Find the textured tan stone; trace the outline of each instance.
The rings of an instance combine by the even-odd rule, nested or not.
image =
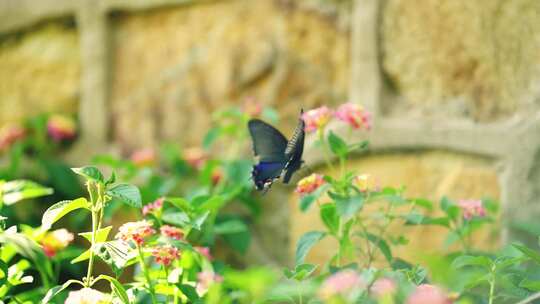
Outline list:
[[[369,173],[379,182],[381,186],[406,187],[405,197],[412,198],[425,198],[430,199],[437,203],[443,195],[455,200],[462,198],[491,198],[498,199],[500,192],[497,174],[491,161],[480,157],[450,152],[438,151],[428,151],[424,152],[396,153],[368,156],[349,162],[348,170],[355,170],[359,173]],[[390,233],[394,232],[406,235],[410,243],[395,250],[393,255],[410,260],[417,260],[427,253],[434,253],[443,249],[443,242],[446,236],[445,229],[434,227],[410,226],[404,227],[397,223],[389,228]],[[324,230],[324,226],[320,220],[318,206],[313,206],[304,214],[299,209],[297,196],[293,195],[290,200],[290,225],[291,255],[294,256],[294,252],[297,241],[304,233],[314,230]],[[327,238],[317,245],[308,256],[308,261],[321,264],[329,260],[335,252],[336,242],[332,239]],[[496,226],[473,235],[475,243],[485,247],[492,247],[498,245],[498,235]]]
[[[197,4],[122,15],[113,18],[114,66],[112,93],[112,107],[115,120],[114,137],[128,148],[144,145],[152,145],[161,139],[178,140],[186,144],[199,144],[203,133],[208,129],[211,110],[228,105],[241,103],[249,95],[267,104],[276,106],[284,116],[285,126],[293,128],[300,107],[309,108],[317,105],[341,103],[345,100],[348,86],[349,54],[348,29],[341,30],[329,17],[314,10],[301,9],[293,5],[280,4],[280,1],[245,1],[217,1],[213,3]]]
[[[449,0],[445,1],[435,0],[412,1],[406,0],[391,0],[384,6],[382,28],[383,68],[403,98],[384,105],[387,112],[402,116],[404,111],[417,115],[466,117],[481,121],[491,121],[508,116],[518,110],[529,111],[539,91],[538,82],[540,74],[538,50],[540,46],[540,2],[533,0],[506,1],[502,0]]]
[[[78,101],[80,64],[78,43],[76,30],[57,22],[51,22],[26,32],[4,36],[0,42],[0,124],[16,121],[44,112],[75,113]]]

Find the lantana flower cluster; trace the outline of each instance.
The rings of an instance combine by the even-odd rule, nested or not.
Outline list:
[[[325,106],[310,110],[304,113],[302,117],[306,125],[305,130],[307,132],[314,132],[318,130],[323,130],[326,125],[330,122],[333,117],[348,124],[354,129],[361,129],[370,130],[372,125],[372,117],[370,113],[364,109],[361,105],[353,103],[346,103],[341,105],[334,111]]]
[[[177,259],[179,259],[180,255],[180,251],[175,247],[169,245],[165,245],[163,246],[156,246],[152,248],[152,255],[155,259],[156,263],[166,266],[170,265],[171,262]]]
[[[469,199],[463,199],[458,201],[458,207],[461,209],[463,217],[466,220],[470,220],[474,217],[482,217],[486,216],[486,211],[481,200]]]
[[[44,253],[49,257],[53,257],[58,251],[63,249],[67,247],[74,239],[74,235],[66,229],[62,228],[54,231],[46,232],[43,238],[40,242],[43,248]]]
[[[126,223],[121,226],[118,233],[116,237],[126,242],[133,241],[137,246],[141,246],[143,243],[145,238],[152,235],[156,232],[152,226],[152,222],[145,220],[140,220],[142,221],[130,222]]]
[[[163,206],[164,200],[164,198],[159,198],[155,200],[155,201],[144,206],[143,207],[142,212],[144,216],[145,216],[152,213],[157,214],[159,214],[160,213]]]

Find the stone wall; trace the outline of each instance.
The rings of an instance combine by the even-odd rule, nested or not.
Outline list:
[[[374,113],[375,126],[370,133],[354,133],[353,139],[371,139],[371,155],[358,157],[351,166],[375,175],[383,184],[406,185],[410,196],[427,196],[437,201],[443,194],[455,198],[490,196],[501,199],[504,225],[533,218],[540,213],[537,200],[540,156],[539,76],[540,6],[536,0],[497,1],[437,0],[416,1],[394,0],[241,0],[201,1],[179,0],[59,0],[0,0],[0,125],[39,111],[78,111],[83,134],[70,156],[81,163],[87,162],[90,151],[105,149],[124,151],[155,144],[159,139],[176,140],[186,145],[198,144],[209,123],[209,113],[217,107],[242,102],[248,95],[278,108],[283,117],[283,128],[292,127],[299,107],[309,108],[323,104],[334,105],[349,100],[363,104]],[[283,262],[280,252],[284,245],[292,248],[301,233],[318,228],[317,215],[299,214],[295,197],[289,197],[291,187],[278,187],[269,198],[264,217],[256,228],[256,239],[250,256],[269,262]],[[311,167],[316,167],[323,159],[309,137],[304,158]],[[415,240],[438,234],[429,230],[415,231]],[[323,245],[314,252],[314,261],[326,256]],[[511,230],[503,229],[503,241]],[[340,126],[331,126],[339,133]]]

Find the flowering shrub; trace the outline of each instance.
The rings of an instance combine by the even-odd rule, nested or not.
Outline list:
[[[367,132],[371,127],[371,115],[356,104],[345,104],[334,110],[325,107],[304,112],[307,131],[315,134],[332,174],[314,173],[299,180],[295,189],[301,211],[317,210],[324,228],[316,231],[306,231],[296,245],[294,265],[283,269],[282,274],[274,267],[250,267],[238,270],[220,260],[226,244],[240,255],[245,254],[250,240],[248,215],[255,219],[262,210],[253,195],[249,174],[252,164],[238,156],[247,138],[244,127],[250,117],[256,115],[275,117],[272,112],[250,100],[240,109],[232,109],[215,113],[215,127],[209,131],[201,148],[180,149],[170,144],[140,150],[123,159],[104,155],[97,156],[94,163],[112,168],[107,178],[97,167],[89,166],[73,169],[84,181],[86,196],[60,201],[46,210],[38,227],[27,225],[6,225],[10,219],[2,215],[14,204],[22,200],[51,194],[52,190],[29,181],[18,180],[0,183],[0,299],[6,303],[366,303],[442,304],[453,303],[531,303],[540,296],[539,266],[540,253],[521,244],[512,244],[492,252],[487,252],[475,247],[472,236],[476,231],[496,221],[497,204],[487,199],[464,199],[456,201],[443,197],[438,204],[426,199],[404,197],[404,189],[381,186],[375,175],[350,171],[347,162],[350,156],[367,148],[367,142],[348,143],[332,130],[333,122],[343,124],[353,132]],[[444,254],[426,257],[417,261],[405,261],[396,254],[396,248],[408,243],[407,228],[420,225],[437,226],[445,231]],[[333,254],[323,265],[307,263],[309,252],[323,239],[332,239],[335,245],[325,249]],[[90,220],[90,231],[72,231],[59,227],[69,219],[80,221],[84,216]],[[52,128],[55,140],[69,139],[69,124],[53,120],[47,130]],[[110,219],[119,209],[132,211],[134,218],[127,222],[112,225]],[[246,217],[231,213],[225,207],[232,204],[240,204],[250,211]],[[66,278],[60,274],[68,268],[79,266],[85,271]],[[14,132],[3,141],[12,145],[17,143],[25,132]],[[96,266],[98,259],[111,269],[107,273]],[[220,158],[213,158],[212,148],[220,151]],[[97,282],[107,283],[106,289]]]

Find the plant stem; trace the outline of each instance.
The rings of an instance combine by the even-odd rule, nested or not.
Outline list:
[[[328,151],[325,139],[324,138],[324,129],[318,129],[317,132],[319,136],[319,140],[321,144],[321,150],[322,148],[324,158],[327,165],[333,172],[335,169],[330,159],[330,156],[328,155]]]
[[[518,304],[524,304],[533,303],[534,300],[540,299],[540,292],[533,294],[532,295],[517,303]]]
[[[490,287],[489,295],[489,299],[488,304],[493,304],[494,297],[495,283],[495,271],[496,265],[493,265],[491,268],[491,277],[489,281]]]
[[[154,287],[149,275],[148,270],[145,263],[143,254],[142,249],[138,244],[137,248],[139,256],[139,262],[141,265],[141,267],[148,285],[148,289],[150,293],[152,301],[153,304],[157,304],[157,302],[155,294]]]
[[[97,214],[95,210],[92,210],[92,233],[90,251],[89,263],[88,266],[86,280],[85,285],[86,283],[86,287],[90,287],[94,260],[94,246],[96,239],[97,219]]]

